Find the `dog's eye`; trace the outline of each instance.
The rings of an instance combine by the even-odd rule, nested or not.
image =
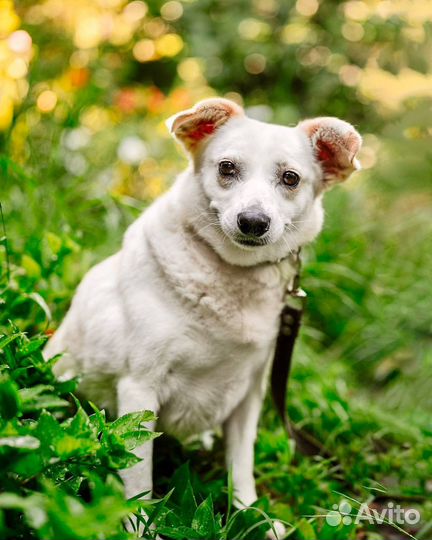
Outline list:
[[[292,188],[296,187],[299,183],[300,182],[300,178],[299,174],[294,171],[290,170],[283,172],[282,180],[285,185],[291,188]]]
[[[228,160],[222,160],[219,164],[219,173],[222,175],[227,176],[231,176],[235,174],[236,172],[236,167],[234,163]]]

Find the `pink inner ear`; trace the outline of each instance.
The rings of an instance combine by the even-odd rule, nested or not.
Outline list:
[[[326,141],[319,140],[317,143],[317,157],[321,163],[326,174],[334,176],[336,178],[342,178],[344,169],[350,164],[346,162],[345,155],[346,151],[344,151],[343,147],[338,146],[337,144],[333,145]]]
[[[193,141],[198,141],[202,139],[206,136],[212,134],[215,130],[215,125],[212,123],[206,122],[208,123],[201,123],[197,125],[195,129],[190,131],[188,134],[189,138],[195,140]]]
[[[327,162],[335,159],[335,150],[331,145],[320,140],[320,141],[317,142],[318,152],[318,156],[317,156],[320,161],[324,161]]]

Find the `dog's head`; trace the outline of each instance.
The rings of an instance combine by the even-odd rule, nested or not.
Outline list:
[[[359,165],[356,157],[361,145],[361,137],[351,125],[337,118],[323,117],[302,121],[294,128],[260,122],[247,117],[241,107],[231,101],[216,98],[200,102],[192,109],[180,113],[168,121],[170,129],[191,155],[195,175],[206,199],[208,211],[197,216],[196,232],[206,239],[225,260],[234,264],[250,265],[265,261],[274,261],[284,257],[291,251],[312,240],[322,228],[323,214],[321,202],[323,192],[331,186],[346,179]]]

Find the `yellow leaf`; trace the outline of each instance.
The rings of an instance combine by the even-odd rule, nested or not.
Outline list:
[[[33,258],[26,254],[24,254],[21,260],[21,264],[24,269],[25,270],[27,275],[32,278],[39,278],[41,275],[41,268],[40,266]]]

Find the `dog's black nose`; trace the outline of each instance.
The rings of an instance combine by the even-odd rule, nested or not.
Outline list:
[[[251,235],[259,237],[263,236],[269,229],[270,225],[270,219],[267,215],[260,211],[254,210],[248,210],[238,214],[237,218],[237,222],[239,229],[243,234],[247,235]]]

